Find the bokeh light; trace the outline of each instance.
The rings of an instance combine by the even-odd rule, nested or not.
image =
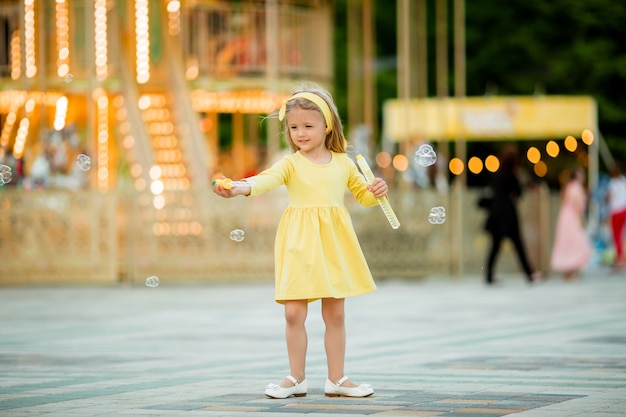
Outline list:
[[[449,169],[452,174],[456,175],[460,175],[464,170],[464,164],[462,160],[458,158],[455,157],[450,160],[449,165]]]
[[[483,169],[483,163],[481,159],[475,156],[473,158],[472,156],[468,162],[468,170],[474,174],[479,174]]]
[[[564,145],[567,150],[571,152],[577,151],[576,150],[578,145],[577,141],[574,137],[570,135],[565,138]]]
[[[376,162],[379,167],[384,169],[389,167],[392,163],[392,159],[391,155],[387,152],[381,151],[383,152],[379,152],[376,156]]]
[[[582,137],[582,141],[588,146],[592,144],[594,140],[594,135],[592,131],[588,129],[584,129],[581,136]]]
[[[534,164],[537,164],[540,160],[541,158],[541,154],[539,150],[535,147],[530,147],[527,151],[527,157],[530,162]]]
[[[540,161],[534,165],[534,170],[535,174],[539,177],[544,177],[547,173],[547,165],[542,161]]]
[[[489,155],[485,160],[485,168],[492,173],[497,171],[498,170],[500,166],[500,162],[498,158],[497,157],[493,155]]]
[[[161,167],[157,165],[153,165],[150,169],[149,173],[150,177],[152,180],[156,180],[160,178],[162,174],[162,172]]]
[[[395,156],[394,157],[392,163],[394,168],[399,171],[403,172],[407,170],[409,165],[409,163],[408,159],[405,155],[399,154]]]
[[[155,195],[153,199],[153,204],[154,208],[158,210],[162,210],[165,206],[165,199],[163,195]]]
[[[558,156],[560,152],[560,148],[557,142],[550,140],[546,145],[546,152],[550,157],[554,158]]]

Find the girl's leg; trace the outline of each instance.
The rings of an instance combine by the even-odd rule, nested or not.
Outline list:
[[[308,309],[308,304],[307,300],[287,300],[285,304],[286,336],[287,348],[291,375],[300,382],[305,379],[305,365],[307,346],[307,335],[305,325]],[[285,387],[289,387],[295,384],[286,378],[281,385]]]
[[[345,320],[344,305],[345,299],[325,298],[322,301],[322,315],[326,328],[324,341],[327,358],[328,374],[328,379],[333,382],[339,381],[344,375],[344,366],[346,342]],[[341,385],[345,387],[354,387],[357,385],[350,381],[346,381]]]

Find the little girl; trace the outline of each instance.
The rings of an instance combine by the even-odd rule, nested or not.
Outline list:
[[[248,178],[251,184],[226,189],[218,183],[213,188],[217,195],[228,198],[239,195],[256,196],[283,185],[287,187],[290,202],[280,220],[275,241],[275,298],[278,303],[284,304],[287,348],[291,374],[279,384],[268,384],[264,394],[272,399],[306,395],[305,363],[307,346],[306,320],[309,302],[321,299],[325,333],[324,341],[327,358],[328,375],[324,388],[326,396],[366,397],[373,394],[373,389],[367,384],[356,385],[344,375],[346,335],[344,320],[344,298],[373,292],[376,287],[354,231],[349,214],[343,202],[346,188],[365,206],[375,206],[378,198],[387,195],[387,182],[377,177],[369,186],[354,163],[346,154],[347,144],[337,110],[330,94],[319,86],[309,85],[299,89],[285,101],[278,114],[279,121],[284,121],[292,153],[258,175]]]

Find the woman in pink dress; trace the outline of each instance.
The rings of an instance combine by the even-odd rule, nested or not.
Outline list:
[[[591,258],[592,250],[590,242],[583,225],[583,219],[587,201],[587,197],[584,185],[584,172],[579,168],[575,168],[570,171],[568,180],[563,189],[560,209],[557,220],[554,242],[551,256],[550,265],[553,271],[562,273],[566,280],[572,280],[576,278],[579,270],[585,267]]]

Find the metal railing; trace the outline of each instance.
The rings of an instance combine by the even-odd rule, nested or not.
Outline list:
[[[271,70],[268,65],[276,66],[276,77],[298,77],[329,81],[332,77],[332,15],[329,7],[299,7],[281,2],[266,2],[242,2],[232,3],[210,2],[196,4],[188,8],[183,8],[181,20],[183,50],[188,65],[197,65],[199,77],[229,78],[238,77],[257,77],[264,78]],[[276,25],[268,23],[275,18]]]
[[[323,82],[331,80],[333,73],[333,27],[331,2],[303,1],[298,3],[285,1],[240,1],[236,2],[196,2],[192,5],[183,5],[181,12],[181,32],[178,38],[187,68],[194,65],[197,69],[197,78],[229,80],[243,77],[264,80],[268,77],[313,79]],[[94,33],[93,28],[93,5],[88,2],[69,2],[68,13],[71,26],[69,33],[69,66],[74,85],[93,78]],[[45,85],[63,88],[64,80],[56,74],[57,54],[54,2],[40,2],[35,25],[38,40],[35,57],[39,67],[37,77],[37,86]],[[23,37],[22,2],[0,3],[0,23],[6,28],[0,35],[0,81],[11,81],[11,41],[13,36]],[[134,33],[132,20],[127,16],[131,11],[126,2],[113,2],[108,14],[109,51],[115,51],[121,41],[119,31],[126,36]],[[109,53],[109,78],[119,77],[118,55]],[[167,15],[164,4],[162,10],[154,12],[153,16]],[[162,43],[161,38],[151,40],[156,46]],[[159,20],[156,25],[165,28]]]
[[[0,206],[4,212],[0,219],[0,285],[81,283],[86,284],[142,283],[148,276],[157,275],[163,283],[234,281],[272,281],[274,268],[273,248],[276,228],[287,201],[286,191],[282,189],[250,199],[221,199],[208,191],[203,203],[198,205],[196,193],[168,194],[168,206],[161,210],[154,209],[149,194],[114,192],[104,194],[88,191],[22,190],[4,187],[0,192]],[[483,275],[489,240],[482,228],[486,214],[475,206],[478,196],[474,191],[446,194],[425,190],[391,190],[391,202],[401,222],[401,227],[395,230],[390,227],[383,214],[377,207],[362,207],[348,195],[347,205],[364,252],[375,279],[398,278],[418,279],[429,276],[471,274]],[[526,194],[519,208],[529,256],[534,265],[546,270],[559,196],[540,191]],[[511,247],[505,245],[498,262],[498,272],[520,271]],[[433,206],[447,207],[446,223],[435,225],[428,223],[428,214]],[[235,229],[242,229],[246,235],[242,243],[231,240],[228,234]]]

